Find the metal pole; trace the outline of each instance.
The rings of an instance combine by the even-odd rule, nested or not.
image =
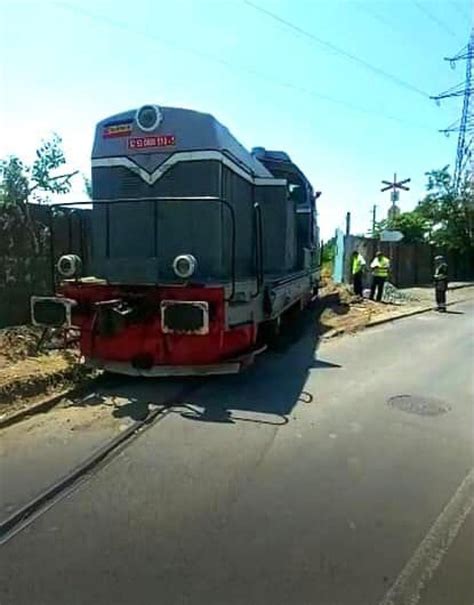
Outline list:
[[[49,243],[50,263],[51,277],[51,284],[53,296],[56,291],[56,283],[55,260],[54,237],[54,224],[53,210],[50,205],[48,218],[49,220],[49,234],[50,238]]]
[[[346,214],[346,236],[350,235],[351,218],[351,214],[352,213],[348,212]]]
[[[107,203],[105,208],[106,220],[106,234],[105,251],[105,255],[108,260],[110,257],[110,219],[109,204]]]
[[[372,235],[375,235],[376,221],[376,211],[377,207],[374,203],[372,211]]]

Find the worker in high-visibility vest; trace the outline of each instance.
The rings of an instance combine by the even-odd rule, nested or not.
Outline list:
[[[352,262],[351,270],[353,283],[354,292],[356,296],[363,297],[363,274],[366,266],[366,262],[363,256],[356,250],[352,254],[351,260]]]
[[[435,257],[435,270],[434,274],[435,290],[435,295],[437,306],[437,311],[446,312],[446,292],[448,288],[448,266],[443,256],[440,255]]]
[[[388,277],[390,269],[390,260],[386,257],[385,257],[381,251],[377,251],[376,255],[370,265],[372,272],[372,282],[371,286],[370,299],[373,300],[377,290],[376,300],[379,302],[382,300],[384,285]]]

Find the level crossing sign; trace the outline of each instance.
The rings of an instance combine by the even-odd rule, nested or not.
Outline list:
[[[401,190],[409,191],[409,187],[406,186],[406,183],[408,183],[412,180],[409,178],[399,181],[397,179],[397,175],[395,173],[392,181],[383,180],[381,181],[384,186],[381,190],[381,192],[392,190],[392,192],[396,192],[398,189]]]

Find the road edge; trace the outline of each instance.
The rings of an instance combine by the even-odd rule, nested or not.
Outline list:
[[[58,404],[65,398],[77,396],[90,386],[90,383],[95,379],[91,379],[88,383],[70,389],[66,389],[60,393],[50,398],[45,399],[0,420],[0,430],[20,422],[30,416],[47,412]],[[332,329],[322,336],[322,340],[328,340],[346,334],[359,332],[365,329],[374,327],[402,319],[435,310],[433,306],[427,306],[425,307],[408,311],[404,313],[389,317],[376,319],[354,330],[349,330],[342,328]],[[450,306],[468,301],[470,297],[456,301],[450,302],[445,306]],[[460,289],[468,286],[462,285],[453,289]]]
[[[321,337],[324,340],[329,340],[335,337],[350,333],[355,333],[365,329],[375,327],[384,324],[393,322],[397,320],[436,310],[431,304],[430,306],[415,309],[393,316],[383,318],[375,319],[355,329],[349,330],[342,328],[336,328],[329,331]],[[463,299],[447,303],[447,307],[469,301],[471,298],[465,298]]]
[[[11,414],[4,418],[0,419],[0,431],[23,420],[27,417],[46,412],[60,403],[64,399],[78,396],[88,389],[96,378],[92,378],[85,383],[65,390],[51,397],[43,399],[31,405]]]

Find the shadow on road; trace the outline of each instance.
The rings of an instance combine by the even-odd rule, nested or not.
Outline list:
[[[179,380],[175,379],[149,379],[107,374],[99,378],[95,386],[94,392],[86,396],[79,396],[72,398],[68,406],[77,407],[106,406],[110,408],[112,416],[116,418],[130,419],[134,421],[144,421],[149,414],[152,405],[157,406],[162,405],[166,407],[176,399],[178,393],[199,383],[198,379],[192,378]]]
[[[231,422],[244,419],[239,416],[239,412],[251,412],[258,417],[252,421],[266,424],[282,425],[287,423],[289,414],[298,403],[313,404],[313,395],[304,391],[304,386],[311,370],[330,370],[342,367],[328,360],[319,359],[317,353],[320,337],[323,332],[319,320],[321,314],[325,307],[319,303],[299,314],[285,325],[277,348],[261,355],[253,366],[242,374],[218,377],[211,379],[212,389],[199,389],[192,398],[192,410],[182,411],[182,416],[187,419],[212,422]],[[251,420],[244,416],[246,422]]]
[[[72,401],[73,406],[110,405],[114,417],[143,421],[149,413],[151,404],[173,406],[179,397],[171,395],[199,387],[190,400],[186,401],[187,406],[176,406],[183,418],[201,422],[232,423],[238,420],[245,422],[258,422],[262,424],[282,425],[288,422],[287,417],[299,402],[307,404],[313,403],[313,396],[303,390],[310,371],[338,369],[342,366],[327,360],[319,359],[317,353],[320,337],[327,329],[319,322],[323,310],[329,306],[338,313],[347,313],[337,294],[332,294],[295,316],[284,325],[277,347],[260,355],[255,364],[241,374],[198,378],[162,379],[152,379],[107,375],[102,378],[96,391],[90,396]],[[272,416],[255,418],[239,417],[238,410]]]

